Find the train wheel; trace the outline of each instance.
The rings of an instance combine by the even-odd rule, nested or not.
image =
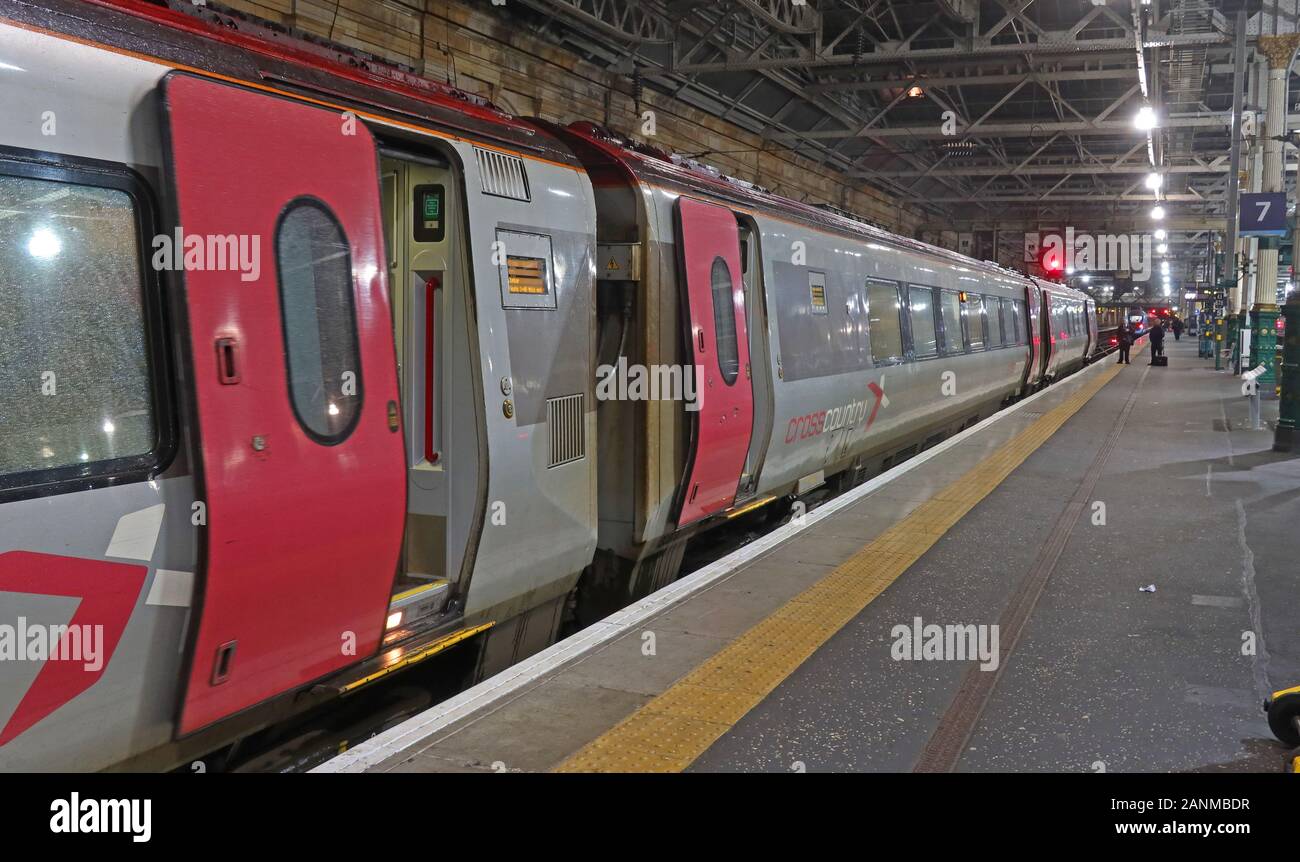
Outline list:
[[[1294,690],[1271,700],[1268,706],[1267,716],[1270,729],[1279,740],[1292,747],[1300,746],[1300,730],[1297,726],[1297,721],[1300,717],[1300,690]]]

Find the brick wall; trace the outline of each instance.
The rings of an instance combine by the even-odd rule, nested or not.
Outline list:
[[[283,24],[419,69],[429,77],[484,96],[510,112],[564,123],[589,119],[624,133],[639,132],[629,78],[610,74],[511,25],[509,5],[494,7],[489,0],[339,0],[219,0],[219,5]],[[921,215],[896,204],[890,194],[846,178],[732,124],[645,87],[640,108],[654,111],[657,128],[653,143],[679,153],[709,153],[700,159],[742,179],[757,183],[780,194],[809,203],[830,203],[909,236],[914,235]]]

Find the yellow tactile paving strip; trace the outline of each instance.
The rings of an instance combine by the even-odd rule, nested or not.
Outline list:
[[[1056,407],[1040,417],[977,466],[938,493],[807,590],[785,604],[648,703],[556,767],[557,772],[670,772],[683,770],[773,690],[823,644],[895,581],[953,526],[1047,440],[1122,369],[1116,364],[1101,373]]]

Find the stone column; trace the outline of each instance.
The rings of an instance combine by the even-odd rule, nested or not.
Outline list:
[[[1275,192],[1284,190],[1283,163],[1283,142],[1276,139],[1286,133],[1287,78],[1300,41],[1300,32],[1274,36],[1260,35],[1257,48],[1268,60],[1267,112],[1263,126],[1264,146],[1261,191]],[[1262,362],[1269,370],[1258,380],[1261,391],[1267,395],[1273,392],[1276,382],[1274,371],[1274,356],[1261,356],[1259,335],[1264,321],[1276,318],[1275,292],[1278,270],[1278,240],[1270,236],[1260,240],[1257,263],[1256,302],[1251,309],[1252,327],[1250,366],[1254,367]]]

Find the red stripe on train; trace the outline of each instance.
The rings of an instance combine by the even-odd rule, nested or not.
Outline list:
[[[96,670],[87,669],[85,661],[62,658],[46,661],[0,733],[0,746],[4,745],[56,710],[88,689],[99,680],[112,657],[138,600],[148,569],[145,565],[76,558],[24,551],[0,553],[0,592],[81,598],[68,626],[103,626],[102,652]],[[64,632],[59,642],[60,654],[66,657],[69,632]]]

